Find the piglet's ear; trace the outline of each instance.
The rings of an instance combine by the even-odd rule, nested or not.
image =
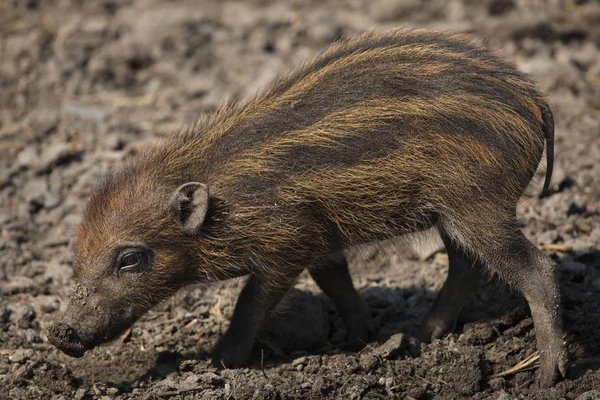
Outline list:
[[[177,188],[171,197],[170,202],[171,210],[181,224],[182,231],[188,235],[193,235],[197,233],[204,221],[208,210],[209,196],[208,188],[205,184],[196,182],[189,182]]]

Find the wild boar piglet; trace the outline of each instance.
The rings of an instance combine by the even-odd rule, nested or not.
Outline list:
[[[305,268],[331,299],[346,322],[349,344],[367,343],[373,331],[369,311],[353,286],[343,251],[349,247],[434,228],[440,233],[449,255],[449,275],[434,306],[422,325],[421,339],[438,338],[452,330],[464,301],[475,291],[484,272],[491,271],[525,294],[534,320],[540,354],[542,386],[551,386],[565,370],[565,351],[562,343],[557,276],[553,262],[522,235],[516,217],[516,204],[533,177],[546,147],[547,167],[544,189],[548,189],[553,162],[553,114],[528,77],[466,36],[422,30],[399,29],[381,33],[369,32],[350,40],[339,41],[295,71],[280,78],[255,97],[229,105],[145,149],[109,175],[92,193],[78,234],[76,264],[77,283],[64,318],[50,330],[50,340],[68,355],[82,356],[85,351],[116,337],[149,309],[187,284],[250,275],[237,303],[228,332],[217,343],[213,357],[215,364],[235,367],[247,363],[260,325]]]

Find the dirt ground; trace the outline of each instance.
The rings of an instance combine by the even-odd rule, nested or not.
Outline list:
[[[0,0],[0,320],[0,399],[153,399],[157,398],[240,399],[344,398],[349,399],[598,399],[600,394],[600,2],[589,0],[401,0],[198,1],[180,0]],[[106,171],[156,137],[164,136],[225,100],[251,95],[274,79],[279,72],[297,65],[339,37],[354,35],[372,27],[383,29],[402,25],[475,33],[535,78],[548,97],[556,118],[556,163],[551,195],[538,199],[543,170],[518,209],[526,234],[559,264],[566,333],[571,362],[568,378],[547,391],[536,388],[535,369],[495,378],[536,351],[532,321],[524,298],[497,281],[488,282],[463,310],[455,333],[429,344],[421,344],[412,336],[444,281],[448,262],[437,241],[370,248],[352,257],[353,276],[376,321],[376,339],[358,354],[339,349],[345,330],[332,303],[304,276],[261,333],[250,368],[222,371],[211,366],[209,349],[226,328],[242,279],[207,288],[190,287],[143,317],[125,336],[78,359],[69,358],[48,343],[47,329],[65,307],[71,289],[74,233],[91,188]]]

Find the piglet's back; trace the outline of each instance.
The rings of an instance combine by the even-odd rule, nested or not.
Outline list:
[[[418,30],[394,30],[383,34],[370,32],[348,41],[341,41],[297,71],[278,80],[262,93],[249,100],[225,106],[216,113],[158,144],[129,166],[129,176],[142,176],[141,181],[170,187],[188,181],[205,182],[214,196],[221,198],[243,215],[244,207],[276,208],[280,213],[291,207],[306,207],[335,224],[350,243],[379,239],[412,230],[433,215],[448,213],[477,196],[494,197],[510,206],[519,198],[538,166],[544,147],[544,102],[529,80],[515,69],[465,36]]]

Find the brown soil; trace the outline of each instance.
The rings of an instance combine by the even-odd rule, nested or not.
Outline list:
[[[432,0],[428,1],[356,0],[232,1],[148,0],[1,0],[0,9],[0,398],[82,399],[109,398],[288,399],[292,398],[507,399],[593,399],[600,394],[600,365],[600,3],[592,0]],[[261,333],[250,368],[220,371],[211,366],[208,351],[227,326],[242,279],[207,288],[190,287],[142,318],[126,336],[73,360],[47,343],[47,328],[65,307],[73,277],[72,235],[91,189],[107,170],[155,137],[166,135],[227,99],[249,96],[273,80],[280,71],[297,65],[338,37],[354,35],[372,26],[382,29],[403,25],[476,33],[535,78],[548,94],[556,119],[556,164],[551,194],[539,200],[540,177],[518,210],[527,234],[536,244],[555,244],[546,250],[559,264],[568,346],[572,362],[567,379],[548,390],[537,389],[534,370],[496,379],[493,375],[509,368],[535,351],[535,337],[528,309],[522,297],[497,281],[488,282],[464,309],[455,333],[430,344],[419,343],[412,335],[440,289],[448,266],[443,253],[435,253],[437,242],[429,246],[396,245],[370,249],[353,257],[355,283],[371,308],[378,338],[357,354],[339,349],[345,331],[333,304],[304,276]]]

